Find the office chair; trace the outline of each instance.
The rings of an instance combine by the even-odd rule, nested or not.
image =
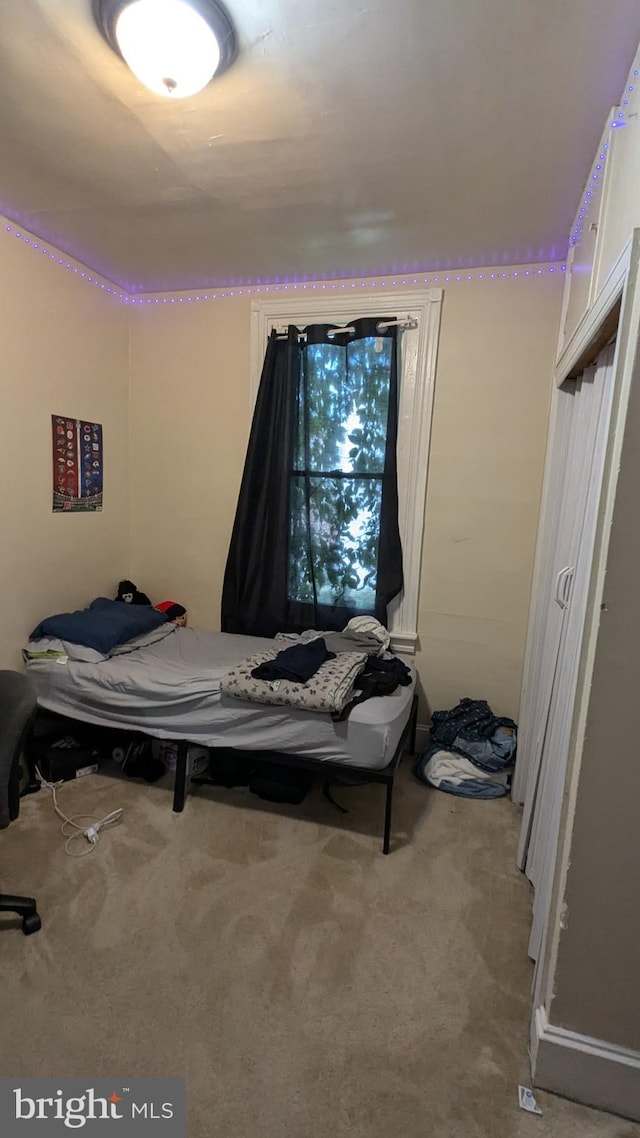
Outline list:
[[[32,683],[28,676],[15,671],[0,670],[0,829],[5,829],[19,814],[21,769],[19,762],[25,740],[35,717],[36,705],[36,694]],[[36,909],[36,899],[0,893],[0,912],[16,913],[22,917],[22,929],[26,936],[40,930],[41,921]]]

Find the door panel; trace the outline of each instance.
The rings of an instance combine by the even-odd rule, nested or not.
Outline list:
[[[526,763],[526,779],[524,791],[524,811],[519,843],[517,863],[521,869],[525,868],[548,720],[565,612],[561,597],[565,576],[571,570],[575,557],[575,542],[573,534],[573,518],[578,507],[579,483],[571,468],[576,466],[580,447],[580,434],[585,413],[584,403],[580,401],[580,379],[559,388],[554,397],[557,402],[556,425],[552,446],[551,460],[553,471],[548,487],[549,504],[546,513],[546,525],[541,537],[545,550],[545,567],[541,576],[538,608],[533,617],[540,629],[536,655],[531,662],[531,697],[523,702],[518,745],[518,764]]]
[[[536,752],[540,744],[541,717],[548,700],[541,688],[555,667],[556,650],[552,644],[559,634],[549,627],[550,622],[558,621],[558,614],[549,612],[548,597],[553,594],[560,569],[556,553],[562,501],[557,489],[564,484],[572,418],[571,411],[575,382],[570,380],[564,387],[554,392],[551,419],[551,425],[538,539],[522,695],[519,716],[518,757],[514,777],[512,796],[515,801],[523,803],[532,792],[532,786],[537,780]],[[523,868],[521,849],[518,856],[518,865]]]
[[[524,868],[536,890],[529,953],[535,960],[539,952],[553,885],[553,878],[585,620],[591,578],[597,523],[612,405],[615,347],[609,346],[594,367],[587,370],[579,381],[574,405],[575,421],[567,463],[567,480],[561,491],[566,505],[561,511],[561,527],[567,525],[566,547],[573,552],[572,565],[561,572],[558,593],[560,604],[552,603],[551,608],[562,608],[562,624],[548,706],[544,718],[545,728],[535,792],[526,800],[523,827],[522,851],[526,853]]]

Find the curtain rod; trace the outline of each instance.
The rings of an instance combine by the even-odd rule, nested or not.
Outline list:
[[[379,321],[376,326],[376,331],[381,331],[387,328],[395,326],[403,330],[414,329],[418,327],[418,323],[417,319],[408,316],[405,320],[397,320]],[[352,326],[341,326],[327,332],[327,337],[332,337],[339,334],[352,333],[357,330]],[[306,333],[299,333],[299,339],[306,340]],[[286,336],[287,332],[278,332],[278,336]]]

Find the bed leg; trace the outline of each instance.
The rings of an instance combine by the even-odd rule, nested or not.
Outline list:
[[[418,699],[416,695],[414,695],[412,705],[410,733],[408,743],[408,753],[415,756],[416,748],[417,716],[418,712]]]
[[[383,854],[389,854],[392,808],[393,780],[387,784],[386,792],[385,815],[383,847]]]
[[[178,744],[174,788],[173,812],[179,813],[183,811],[185,803],[186,794],[187,772],[187,763],[188,745],[186,741],[180,741]]]

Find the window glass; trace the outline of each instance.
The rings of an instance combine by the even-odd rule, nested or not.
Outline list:
[[[312,602],[315,594],[319,603],[335,605],[346,604],[357,609],[372,610],[375,602],[379,530],[386,443],[392,341],[372,336],[345,344],[313,344],[303,350],[294,461],[290,482],[289,594],[291,600]]]

